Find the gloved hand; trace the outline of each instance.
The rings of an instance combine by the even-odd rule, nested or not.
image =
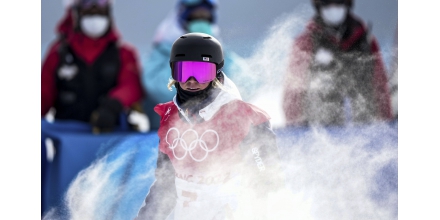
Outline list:
[[[133,129],[139,132],[145,132],[143,133],[150,131],[150,122],[148,117],[144,112],[141,105],[138,103],[136,103],[132,105],[130,111],[129,109],[127,120],[131,127]]]
[[[106,97],[100,100],[100,104],[98,108],[92,113],[90,122],[93,127],[93,133],[111,132],[118,123],[120,114],[123,109],[121,102],[113,98]]]
[[[150,122],[147,115],[144,113],[133,110],[129,113],[128,117],[128,121],[132,128],[140,132],[148,132],[150,129]]]
[[[315,62],[320,65],[324,66],[328,66],[334,59],[334,55],[333,54],[329,49],[323,48],[322,47],[318,49],[315,55]]]

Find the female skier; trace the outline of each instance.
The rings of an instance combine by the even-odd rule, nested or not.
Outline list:
[[[208,34],[196,33],[189,33],[181,36],[173,44],[170,58],[171,78],[168,87],[174,86],[177,91],[172,101],[157,105],[154,109],[161,117],[160,127],[157,133],[160,139],[155,180],[140,210],[136,219],[208,219],[232,219],[239,210],[250,210],[256,216],[251,219],[264,219],[265,202],[269,193],[274,192],[284,186],[284,178],[280,171],[279,158],[275,135],[271,129],[270,118],[264,111],[253,105],[242,101],[233,82],[221,71],[224,64],[222,47],[218,40]],[[258,202],[260,208],[253,207],[254,201]]]

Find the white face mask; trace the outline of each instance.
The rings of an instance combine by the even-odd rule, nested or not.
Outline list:
[[[109,20],[107,16],[99,15],[86,15],[88,16],[83,16],[80,23],[82,31],[88,36],[92,38],[98,38],[102,36],[107,30],[109,26]]]
[[[321,16],[323,20],[327,25],[336,26],[342,24],[346,17],[347,13],[347,7],[344,5],[331,5],[327,6],[321,7]]]

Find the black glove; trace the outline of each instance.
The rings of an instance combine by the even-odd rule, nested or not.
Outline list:
[[[100,100],[100,104],[98,108],[92,113],[91,118],[91,124],[93,128],[94,133],[111,132],[118,123],[120,114],[123,109],[123,106],[120,101],[116,100],[117,99],[107,97]]]

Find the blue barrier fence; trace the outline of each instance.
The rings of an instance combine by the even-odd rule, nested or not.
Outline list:
[[[103,219],[133,219],[148,192],[149,188],[154,180],[154,171],[156,164],[158,138],[156,132],[140,133],[117,131],[111,134],[94,135],[87,124],[75,122],[62,122],[52,123],[42,120],[42,216],[46,219],[70,219],[74,212],[83,212],[93,206],[94,214]],[[387,205],[394,211],[397,220],[397,200],[393,200],[397,195],[397,135],[398,125],[396,121],[392,123],[382,123],[365,126],[350,126],[343,128],[336,127],[332,128],[281,128],[275,130],[290,190],[304,190],[304,183],[308,181],[314,185],[321,181],[316,173],[323,173],[335,176],[333,183],[350,189],[351,181],[339,180],[338,175],[345,175],[360,179],[363,174],[368,183],[370,198],[379,205]],[[45,161],[44,153],[45,149],[44,142],[48,138],[53,141],[56,152],[54,159],[50,162]],[[306,170],[313,170],[308,173],[297,167],[308,167]],[[298,182],[299,176],[306,176]],[[344,157],[346,161],[340,160]],[[330,162],[328,158],[334,161]]]

